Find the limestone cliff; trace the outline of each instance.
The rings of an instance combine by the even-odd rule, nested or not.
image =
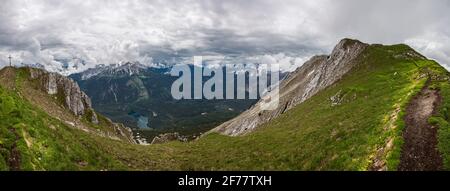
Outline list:
[[[57,95],[62,97],[64,101],[63,105],[75,115],[77,116],[81,116],[87,113],[91,113],[91,122],[98,125],[98,121],[96,113],[93,110],[90,98],[83,92],[79,88],[78,84],[71,79],[55,73],[50,73],[40,69],[29,68],[30,76],[32,80],[37,80],[41,83],[41,87],[50,95]]]

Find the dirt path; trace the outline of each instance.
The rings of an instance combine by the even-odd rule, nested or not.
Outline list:
[[[429,117],[435,112],[441,101],[441,98],[437,90],[432,90],[425,86],[418,95],[415,96],[406,108],[405,124],[406,126],[403,133],[404,143],[402,147],[400,162],[398,170],[405,171],[441,170],[443,164],[441,156],[437,148],[437,127],[431,126],[428,122]]]
[[[19,137],[15,129],[13,128],[11,128],[10,131],[14,133],[15,137],[14,143],[10,149],[10,156],[8,160],[8,166],[9,166],[11,171],[17,171],[21,169],[20,166],[21,157],[20,152],[17,147],[17,142],[19,138]]]

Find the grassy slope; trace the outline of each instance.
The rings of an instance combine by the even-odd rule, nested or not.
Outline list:
[[[403,45],[394,46],[371,46],[359,60],[360,64],[339,82],[323,91],[251,134],[241,137],[229,137],[216,134],[211,134],[191,143],[180,143],[174,142],[166,144],[145,146],[125,144],[120,142],[88,135],[83,132],[69,128],[36,109],[13,92],[2,90],[0,95],[2,101],[0,123],[0,145],[2,157],[7,158],[14,137],[9,129],[16,127],[20,135],[19,144],[24,160],[22,161],[24,169],[146,169],[150,170],[161,169],[214,170],[212,169],[263,170],[275,169],[280,170],[367,170],[380,147],[386,147],[386,143],[393,139],[394,145],[381,155],[381,160],[386,161],[390,170],[394,170],[398,163],[401,144],[402,116],[405,105],[411,97],[423,87],[427,78],[427,71],[440,75],[447,75],[446,71],[434,62],[426,60],[410,60],[391,56],[411,49]],[[441,89],[444,100],[440,115],[432,119],[440,124],[439,145],[448,166],[450,158],[450,134],[447,111],[450,106],[450,88],[448,82],[440,82],[433,80],[433,87]],[[339,93],[343,100],[341,105],[331,106],[330,97]],[[33,145],[28,149],[24,137],[31,137]],[[7,162],[0,160],[0,169],[7,169]],[[88,161],[88,166],[80,166],[80,161]],[[54,124],[56,131],[48,128],[48,124]]]
[[[80,130],[69,127],[64,123],[47,114],[48,110],[55,110],[58,106],[53,102],[58,102],[58,97],[51,98],[32,87],[37,82],[27,80],[27,70],[23,69],[14,70],[10,69],[6,69],[2,71],[2,77],[8,77],[8,79],[1,79],[4,87],[0,86],[0,170],[6,170],[11,168],[10,161],[14,155],[14,150],[19,151],[20,155],[20,169],[25,170],[43,170],[47,169],[60,170],[71,170],[116,169],[126,169],[120,162],[112,160],[111,156],[103,152],[97,145],[97,141],[104,141],[111,142],[112,140],[88,134]],[[89,122],[85,119],[89,116],[87,115],[80,119],[93,130],[105,132],[113,131],[110,127],[110,122],[106,121],[103,116],[98,116],[100,123],[96,125]],[[25,94],[31,94],[35,102],[45,106],[46,112],[27,101],[24,97],[31,97]],[[69,119],[74,118],[71,113],[67,110],[64,115]],[[64,111],[52,111],[52,113],[60,112],[64,114]],[[46,100],[47,96],[50,100]]]
[[[17,142],[17,149],[21,152],[20,169],[27,170],[42,170],[46,169],[59,170],[83,170],[109,168],[115,168],[119,169],[123,168],[120,164],[116,163],[96,145],[96,139],[101,139],[68,127],[59,121],[50,117],[42,111],[32,106],[27,102],[22,100],[17,94],[9,92],[3,88],[0,88],[0,151],[2,158],[0,158],[0,170],[6,170],[9,168],[7,162],[10,157],[14,142]]]

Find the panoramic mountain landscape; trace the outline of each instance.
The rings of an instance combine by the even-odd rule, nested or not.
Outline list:
[[[342,39],[329,55],[315,56],[293,72],[288,74],[280,84],[280,104],[276,110],[261,111],[256,108],[259,102],[241,114],[206,133],[198,139],[187,142],[172,139],[162,140],[157,144],[139,145],[133,138],[131,129],[113,122],[93,109],[91,100],[72,79],[40,69],[27,67],[5,67],[0,71],[1,92],[1,150],[2,158],[0,165],[1,170],[434,170],[441,170],[450,168],[449,120],[447,111],[450,104],[449,73],[435,61],[428,59],[405,44],[392,45],[366,44],[356,40]],[[135,92],[128,95],[143,97]]]
[[[0,4],[0,179],[7,183],[6,176],[26,176],[35,180],[35,184],[21,177],[13,177],[24,185],[51,185],[57,178],[72,181],[66,185],[84,185],[93,182],[104,185],[124,185],[131,189],[136,185],[174,190],[269,190],[280,185],[304,187],[303,183],[313,183],[309,178],[321,181],[313,186],[359,183],[363,177],[368,178],[371,185],[393,182],[403,183],[391,175],[382,180],[370,178],[386,173],[366,173],[370,171],[450,171],[450,26],[450,1],[442,0],[313,0],[228,0],[222,1],[200,0],[86,0],[54,1],[3,0]],[[417,182],[411,173],[396,172],[394,176],[407,175],[408,182],[423,183],[423,173],[417,173]],[[44,182],[34,178],[31,172],[10,172],[6,171],[65,171],[36,173]],[[339,171],[334,173],[296,171]],[[131,183],[124,182],[126,177],[131,178]],[[70,171],[97,171],[76,173]],[[340,171],[364,171],[348,173]],[[73,175],[87,180],[78,180]]]

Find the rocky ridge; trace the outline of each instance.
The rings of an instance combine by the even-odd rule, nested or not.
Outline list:
[[[211,130],[211,132],[218,132],[225,135],[236,136],[243,135],[252,131],[261,125],[277,117],[283,113],[308,99],[320,91],[333,84],[341,78],[357,64],[354,61],[369,45],[356,40],[348,39],[342,39],[335,47],[330,55],[322,55],[313,57],[295,71],[291,73],[280,83],[279,90],[279,106],[274,110],[260,110],[261,100],[252,107],[235,118],[230,120]]]

